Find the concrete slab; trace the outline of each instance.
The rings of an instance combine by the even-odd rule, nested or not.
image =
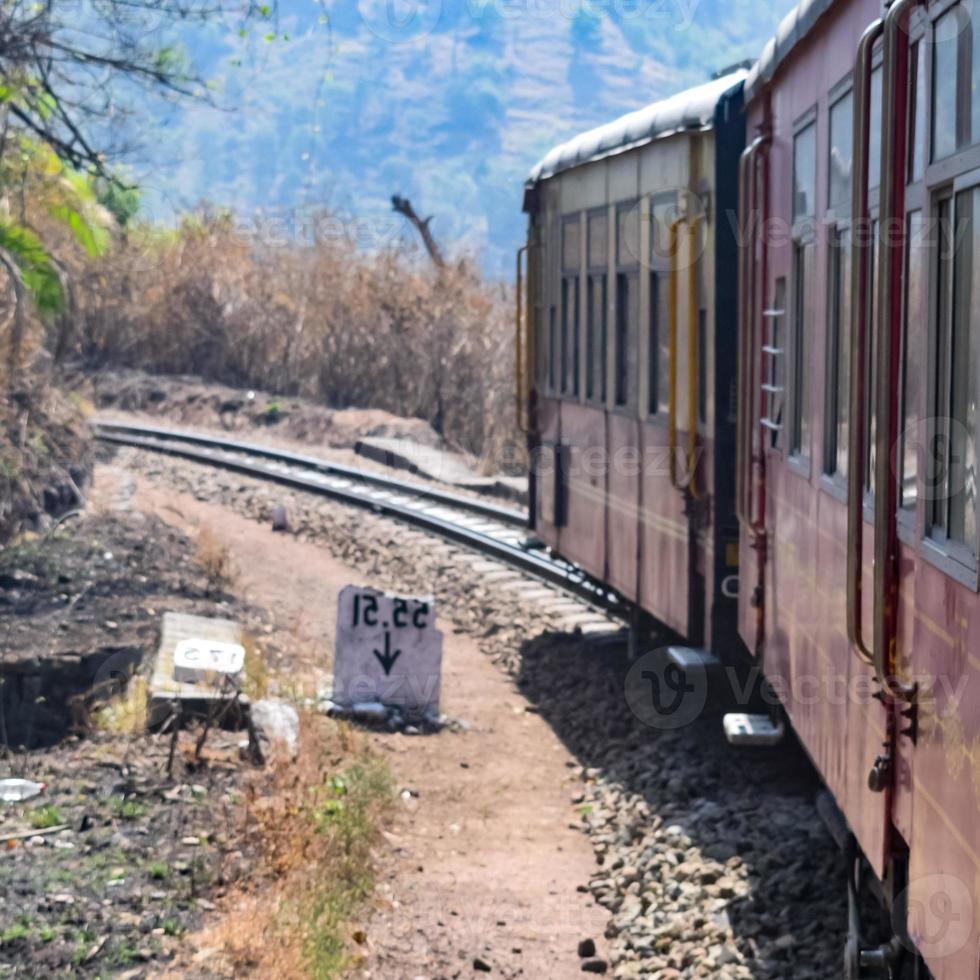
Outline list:
[[[170,702],[174,700],[205,702],[226,699],[229,695],[219,686],[211,686],[207,684],[182,682],[175,679],[174,653],[178,645],[184,641],[201,640],[223,644],[242,645],[242,629],[238,623],[229,619],[211,618],[181,613],[167,612],[162,616],[161,639],[152,667],[149,684],[149,695],[151,702]]]

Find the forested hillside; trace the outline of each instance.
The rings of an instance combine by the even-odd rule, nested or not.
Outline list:
[[[144,141],[136,168],[154,211],[161,216],[207,199],[251,216],[259,208],[266,224],[284,235],[303,230],[302,208],[329,209],[346,222],[337,229],[370,248],[405,230],[388,203],[392,193],[407,194],[425,213],[435,213],[434,231],[441,240],[456,242],[477,255],[485,272],[509,275],[513,250],[521,232],[520,187],[528,168],[556,141],[708,77],[714,71],[758,52],[791,2],[754,0],[620,0],[606,3],[568,0],[352,0],[282,0],[243,32],[221,22],[184,34],[187,55],[212,82],[212,105],[185,104],[166,110],[167,140]]]

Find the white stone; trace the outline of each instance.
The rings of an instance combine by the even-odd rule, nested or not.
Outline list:
[[[432,597],[403,596],[349,585],[339,595],[332,700],[341,707],[373,702],[396,708],[405,715],[438,716],[441,685],[442,635],[436,628],[436,611]]]

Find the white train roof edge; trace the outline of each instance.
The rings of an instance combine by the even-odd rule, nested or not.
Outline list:
[[[532,168],[526,185],[532,185],[565,171],[682,131],[700,130],[710,127],[717,102],[731,89],[745,80],[749,73],[744,69],[738,69],[719,78],[673,95],[585,132],[557,146]]]

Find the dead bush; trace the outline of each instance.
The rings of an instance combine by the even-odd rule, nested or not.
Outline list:
[[[372,407],[427,420],[450,444],[485,459],[488,465],[521,467],[521,451],[515,439],[511,289],[484,280],[468,260],[438,270],[399,248],[369,255],[336,236],[311,243],[269,246],[241,229],[227,217],[208,215],[185,223],[176,234],[131,233],[110,255],[84,272],[78,291],[74,347],[88,365],[118,365],[171,374],[193,374],[234,386],[309,397],[331,407]]]
[[[198,566],[206,577],[208,593],[217,593],[225,590],[235,581],[236,571],[229,549],[209,528],[204,527],[199,532],[197,537],[195,559]]]

